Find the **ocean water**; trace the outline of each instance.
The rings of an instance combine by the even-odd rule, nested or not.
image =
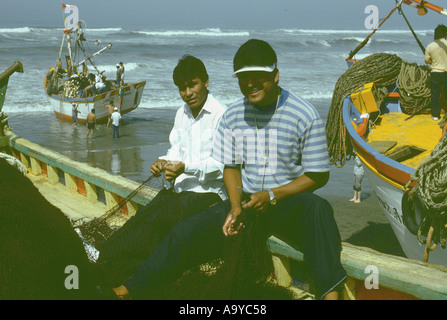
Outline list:
[[[8,114],[13,131],[20,136],[76,159],[137,181],[143,181],[148,177],[150,164],[168,149],[168,137],[176,110],[182,103],[172,79],[172,72],[178,61],[184,54],[191,54],[203,60],[209,73],[211,93],[224,104],[229,104],[240,97],[237,81],[232,76],[232,59],[239,46],[252,37],[268,41],[277,52],[281,86],[305,98],[313,103],[323,118],[327,117],[333,90],[338,77],[346,70],[345,58],[370,32],[366,30],[308,30],[296,29],[264,30],[230,30],[215,28],[195,30],[135,30],[120,28],[86,29],[87,51],[92,54],[112,42],[113,46],[94,59],[97,66],[110,80],[115,78],[115,64],[122,60],[126,69],[126,82],[147,80],[139,108],[124,116],[120,139],[116,141],[111,140],[111,129],[101,125],[97,127],[95,140],[87,142],[85,138],[86,127],[72,128],[71,123],[57,119],[52,111],[49,99],[43,89],[44,77],[50,66],[54,66],[62,36],[62,28],[34,28],[25,26],[20,28],[0,28],[0,70],[4,70],[16,60],[23,62],[24,74],[13,74],[10,80],[3,111]],[[355,58],[360,59],[376,52],[395,53],[408,61],[423,64],[425,58],[409,30],[379,30]],[[352,196],[352,164],[348,163],[343,169],[333,168],[330,182],[323,192],[348,197]],[[433,40],[432,30],[416,30],[417,35],[425,46]],[[365,194],[372,191],[365,180]]]
[[[115,79],[115,64],[122,60],[126,69],[126,82],[146,80],[147,84],[140,108],[156,108],[177,107],[179,103],[177,90],[172,81],[172,72],[179,58],[186,54],[191,54],[203,60],[210,74],[210,91],[225,104],[230,103],[240,96],[236,81],[232,76],[232,59],[239,46],[252,37],[268,41],[278,54],[278,65],[280,72],[280,85],[310,100],[331,99],[334,86],[338,78],[346,69],[345,57],[370,33],[366,30],[229,30],[214,28],[198,30],[132,30],[120,28],[103,28],[101,29],[87,29],[85,33],[87,51],[93,53],[101,49],[111,42],[113,46],[94,59],[99,69],[109,78]],[[11,77],[7,100],[3,109],[8,112],[52,111],[49,101],[43,90],[44,76],[50,66],[54,66],[62,36],[62,29],[21,27],[23,28],[0,28],[0,69],[5,69],[15,60],[20,60],[23,64],[25,72]],[[379,30],[355,58],[360,59],[374,52],[392,52],[409,61],[423,64],[423,56],[411,33],[405,30]],[[427,45],[433,39],[433,32],[428,30],[416,31],[423,44]],[[328,110],[320,110],[323,117]],[[95,40],[100,40],[102,44],[96,45]]]

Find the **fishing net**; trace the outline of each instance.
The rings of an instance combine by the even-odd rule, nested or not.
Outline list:
[[[100,252],[96,263],[102,274],[102,280],[106,286],[114,287],[123,284],[143,261],[150,255],[166,236],[175,224],[182,218],[200,211],[220,201],[220,197],[216,194],[209,194],[203,195],[190,192],[177,194],[171,190],[163,187],[164,183],[163,179],[152,177],[144,183],[161,189],[148,205],[142,208],[119,229],[110,228],[107,223],[116,215],[121,215],[119,205],[112,209],[105,215],[81,226],[82,233],[88,236]],[[222,257],[186,271],[181,278],[170,283],[164,283],[160,286],[153,289],[146,299],[251,299],[255,297],[261,299],[291,299],[292,295],[290,291],[274,284],[272,279],[273,267],[271,254],[268,250],[266,242],[267,237],[265,233],[262,220],[255,218],[255,214],[243,214],[240,219],[248,226],[237,237],[228,237]],[[125,199],[129,202],[134,193]]]
[[[98,299],[95,282],[100,276],[95,265],[90,263],[83,246],[82,242],[74,231],[68,218],[57,208],[48,202],[25,174],[9,163],[2,157],[0,161],[0,170],[1,174],[0,185],[0,300],[21,299],[33,300],[88,299]],[[75,266],[81,275],[77,281],[69,281],[68,286],[79,284],[78,290],[68,290],[67,281],[73,273],[63,273],[67,266]]]
[[[171,299],[202,300],[206,299],[221,300],[288,300],[293,299],[293,293],[286,288],[276,285],[273,279],[273,267],[272,256],[267,247],[267,238],[266,225],[262,218],[262,214],[258,216],[255,211],[247,210],[241,214],[237,223],[242,222],[246,227],[240,231],[238,235],[226,238],[222,257],[187,271],[181,278],[174,282],[167,284],[163,284],[153,289],[145,298],[150,299]]]
[[[152,199],[163,187],[165,183],[162,177],[151,176],[125,198],[119,201],[115,206],[111,208],[105,213],[99,217],[93,218],[91,221],[85,222],[76,228],[79,232],[85,242],[97,248],[101,247],[101,245],[111,237],[114,232],[126,222],[128,218],[121,213],[122,208],[137,195],[145,196]]]
[[[137,211],[136,215],[126,222],[126,224],[118,230],[104,243],[98,248],[100,252],[97,264],[101,267],[108,279],[109,284],[116,286],[123,283],[148,256],[154,251],[176,223],[184,217],[201,211],[215,203],[220,202],[221,198],[216,194],[203,194],[191,192],[176,193],[169,189],[162,189],[152,201],[146,206]]]

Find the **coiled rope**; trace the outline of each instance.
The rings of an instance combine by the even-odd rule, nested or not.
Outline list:
[[[425,244],[424,261],[428,262],[429,252],[435,249],[440,242],[442,248],[446,248],[447,228],[447,136],[445,133],[441,140],[430,155],[418,168],[407,185],[414,181],[418,181],[412,192],[417,192],[423,201],[427,209],[427,215],[422,222],[418,229],[418,240],[421,244]],[[445,126],[445,117],[441,123]]]
[[[353,64],[337,81],[333,95],[326,125],[326,132],[330,161],[338,167],[343,167],[345,163],[354,153],[351,141],[347,137],[347,130],[343,122],[342,108],[344,99],[350,94],[367,83],[374,82],[377,88],[391,85],[395,85],[399,88],[401,107],[404,114],[414,115],[429,106],[431,101],[430,78],[430,69],[426,66],[419,66],[414,63],[410,63],[393,54],[381,53],[375,53]]]
[[[419,66],[415,63],[409,63],[403,60],[401,70],[397,79],[397,84],[399,88],[401,108],[404,113],[413,115],[428,107],[431,101],[430,78],[430,70],[428,66]]]
[[[357,89],[367,83],[373,82],[377,85],[381,85],[385,86],[395,84],[401,69],[402,61],[397,55],[384,53],[375,53],[355,63],[343,74],[339,78],[336,83],[328,115],[326,126],[326,134],[328,143],[328,147],[330,162],[338,167],[343,167],[345,163],[354,153],[352,144],[348,136],[346,127],[343,122],[342,108],[344,99]]]

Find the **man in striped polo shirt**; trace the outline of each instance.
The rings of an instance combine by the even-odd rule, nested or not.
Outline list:
[[[213,157],[225,165],[224,180],[229,198],[230,208],[223,226],[223,232],[227,237],[237,234],[242,226],[238,218],[244,210],[253,210],[261,214],[265,220],[270,234],[274,235],[302,251],[315,276],[318,298],[338,298],[336,287],[346,279],[346,273],[340,262],[341,241],[331,205],[327,201],[311,192],[327,184],[330,170],[324,124],[318,113],[310,103],[280,87],[276,54],[269,44],[261,40],[252,39],[242,45],[236,54],[233,62],[234,74],[238,79],[240,89],[244,97],[229,107],[222,117],[214,143]],[[238,188],[249,194],[249,198],[244,202]]]
[[[346,273],[340,262],[341,240],[330,203],[311,192],[327,183],[329,176],[329,165],[324,124],[314,107],[306,101],[279,87],[279,74],[276,54],[269,44],[253,38],[240,47],[234,58],[234,74],[238,79],[240,89],[244,97],[229,107],[221,118],[218,130],[214,137],[213,158],[225,165],[224,180],[229,199],[183,219],[173,227],[161,244],[124,285],[132,297],[140,298],[165,281],[175,279],[190,267],[221,257],[227,241],[257,225],[262,225],[264,238],[273,235],[302,251],[315,277],[317,298],[338,299],[337,287],[346,279]],[[252,221],[262,222],[257,224]]]

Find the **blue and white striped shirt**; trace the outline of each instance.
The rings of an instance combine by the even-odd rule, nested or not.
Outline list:
[[[261,108],[252,104],[245,97],[239,100],[229,107],[222,117],[215,137],[213,148],[213,158],[227,166],[240,166],[244,191],[251,193],[281,186],[290,182],[307,172],[326,172],[330,169],[324,123],[315,108],[307,101],[282,89],[277,109],[275,114],[276,102],[270,106]]]

